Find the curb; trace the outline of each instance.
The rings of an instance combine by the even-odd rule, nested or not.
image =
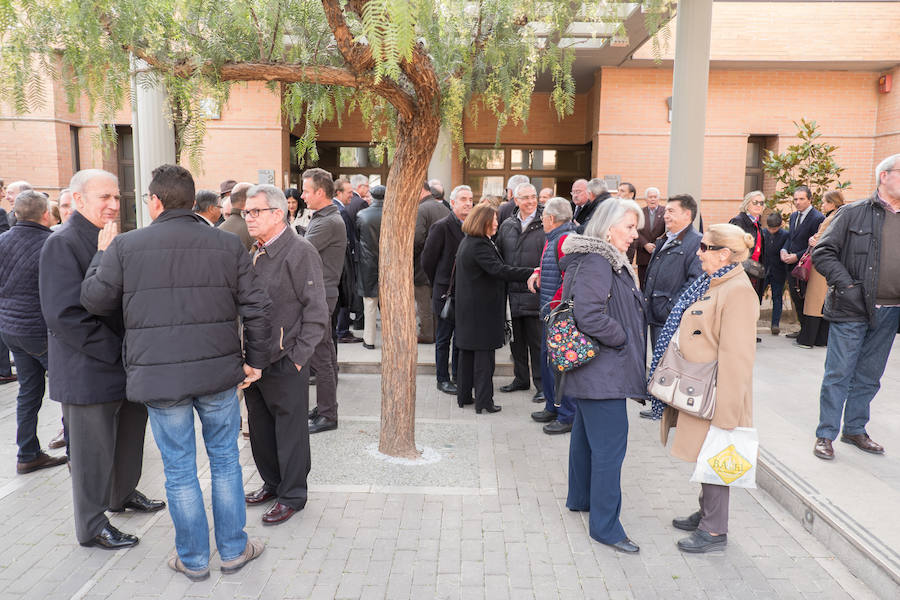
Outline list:
[[[382,369],[382,362],[343,362],[339,361],[338,365],[340,373],[351,374],[368,374],[381,375]],[[501,376],[505,377],[514,375],[512,364],[500,363],[495,366],[494,377]],[[437,369],[433,363],[417,363],[417,375],[434,375]]]
[[[878,597],[888,599],[900,598],[900,553],[883,542],[877,535],[860,524],[764,448],[760,448],[757,480],[759,487],[767,492],[793,516],[798,519],[805,529],[821,542],[846,566],[849,571],[871,589]]]

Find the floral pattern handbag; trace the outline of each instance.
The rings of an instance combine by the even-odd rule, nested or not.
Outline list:
[[[599,344],[590,337],[584,334],[578,329],[574,316],[574,300],[570,295],[545,317],[547,325],[547,342],[548,360],[554,372],[558,374],[567,372],[585,364],[597,356]],[[573,277],[573,282],[580,266],[580,261]]]

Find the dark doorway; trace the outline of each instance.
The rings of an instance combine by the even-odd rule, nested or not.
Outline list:
[[[120,231],[129,231],[135,229],[137,225],[136,216],[136,201],[132,128],[128,126],[116,126],[117,142],[116,156],[117,172],[121,197],[120,208]]]

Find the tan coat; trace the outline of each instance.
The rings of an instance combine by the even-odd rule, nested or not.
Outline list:
[[[712,422],[683,413],[678,412],[675,436],[671,451],[672,455],[689,462],[695,462],[711,424],[723,429],[752,426],[752,379],[756,348],[756,325],[759,315],[759,299],[743,269],[740,265],[721,278],[713,279],[706,295],[685,310],[680,326],[679,339],[681,350],[687,360],[697,362],[709,362],[718,359],[718,372],[716,408]],[[660,425],[667,429],[669,419],[664,418]]]
[[[827,282],[824,276],[818,272],[813,264],[811,268],[804,301],[804,314],[808,316],[819,317],[823,316],[823,308],[828,286]],[[819,240],[836,215],[837,210],[830,213],[821,224],[817,232],[813,237],[816,243]]]

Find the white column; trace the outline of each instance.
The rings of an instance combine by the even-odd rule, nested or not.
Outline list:
[[[446,127],[441,127],[437,143],[429,164],[427,176],[429,180],[434,179],[439,179],[443,185],[445,192],[445,198],[449,198],[450,192],[453,188],[452,181],[452,153],[453,151],[450,132]]]
[[[676,48],[675,52],[668,185],[668,196],[686,192],[691,195],[700,203],[702,195],[703,164],[705,129],[705,115],[707,99],[712,11],[712,0],[691,0],[687,2],[679,2],[677,10]]]
[[[132,119],[135,171],[137,226],[142,227],[150,224],[151,220],[146,206],[142,201],[143,194],[147,192],[153,170],[161,164],[175,164],[175,143],[174,130],[169,113],[170,108],[164,86],[151,73],[142,72],[149,66],[141,59],[132,59],[133,69],[136,73],[132,78]]]

